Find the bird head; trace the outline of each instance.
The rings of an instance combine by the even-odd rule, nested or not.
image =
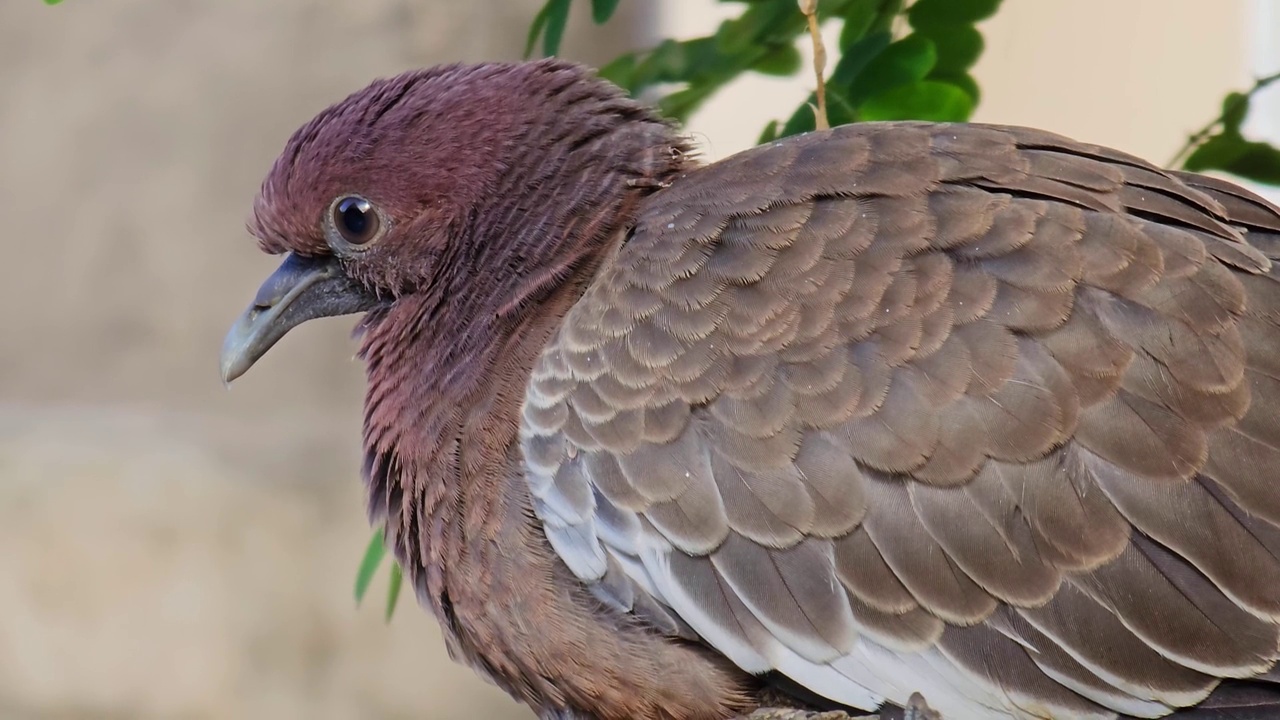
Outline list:
[[[310,319],[393,308],[407,298],[417,298],[418,313],[458,316],[492,315],[535,301],[538,284],[553,280],[615,229],[628,194],[657,185],[679,167],[684,147],[667,123],[585,68],[555,59],[537,62],[439,66],[377,81],[320,113],[294,133],[271,168],[254,203],[249,229],[265,252],[286,256],[226,337],[221,354],[221,375],[227,383],[244,373],[292,328]]]

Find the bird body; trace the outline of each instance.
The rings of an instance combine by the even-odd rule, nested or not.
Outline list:
[[[1280,210],[1225,180],[1162,170],[1131,156],[1032,129],[973,124],[863,123],[781,140],[702,166],[673,128],[579,66],[545,62],[434,68],[375,83],[322,113],[295,134],[265,180],[250,227],[267,251],[291,254],[226,340],[223,377],[239,375],[292,326],[313,317],[361,312],[360,351],[368,370],[364,441],[370,507],[422,602],[440,620],[450,652],[546,717],[728,718],[752,710],[778,688],[799,707],[900,708],[917,692],[945,718],[1273,717],[1280,705],[1270,672],[1280,648],[1280,270]]]

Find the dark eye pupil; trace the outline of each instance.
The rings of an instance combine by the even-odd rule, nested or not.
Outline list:
[[[369,201],[356,197],[348,197],[339,202],[335,208],[334,217],[335,226],[345,240],[353,244],[361,244],[369,242],[376,233],[377,229],[378,218]]]
[[[356,203],[354,202],[348,204],[341,210],[344,229],[355,235],[363,235],[368,226],[368,221],[366,215],[366,211]]]

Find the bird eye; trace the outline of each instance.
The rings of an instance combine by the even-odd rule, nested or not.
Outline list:
[[[339,199],[332,207],[332,223],[337,232],[345,242],[353,246],[362,246],[368,244],[378,237],[381,227],[381,220],[378,212],[368,200],[357,196],[347,196]]]

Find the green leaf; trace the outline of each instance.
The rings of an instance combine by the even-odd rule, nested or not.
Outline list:
[[[1194,172],[1201,172],[1207,170],[1219,170],[1224,169],[1247,151],[1247,140],[1237,133],[1213,135],[1198,146],[1184,162],[1183,169]]]
[[[933,41],[921,34],[913,34],[892,43],[870,61],[851,83],[844,85],[833,80],[832,84],[841,87],[849,101],[857,108],[867,99],[882,94],[893,88],[918,82],[925,79],[936,63],[937,56]]]
[[[843,19],[843,24],[839,38],[838,45],[842,50],[848,49],[869,32],[876,18],[877,6],[876,0],[855,0],[846,5],[838,15]]]
[[[973,102],[968,94],[955,85],[936,81],[927,80],[896,87],[869,99],[858,107],[859,117],[865,121],[890,120],[966,121],[973,110]]]
[[[981,96],[981,92],[976,80],[972,76],[967,73],[956,74],[942,73],[936,71],[930,73],[927,79],[954,85],[958,87],[968,95],[976,108]]]
[[[627,53],[616,58],[607,64],[598,71],[599,76],[624,88],[631,89],[634,80],[637,64],[637,59],[635,53]]]
[[[546,25],[543,47],[545,56],[553,56],[558,53],[563,34],[567,23],[571,0],[549,0],[548,6],[549,10]]]
[[[751,65],[750,69],[763,74],[778,76],[788,76],[794,74],[801,68],[802,58],[798,49],[793,45],[783,45],[772,49]]]
[[[779,124],[777,120],[771,120],[765,127],[757,140],[756,144],[759,145],[765,144],[777,139],[778,135]]]
[[[702,86],[698,87],[690,87],[670,94],[660,100],[658,104],[661,112],[666,116],[682,122],[688,119],[692,112],[716,90],[719,86]]]
[[[686,73],[690,64],[686,62],[686,44],[667,38],[649,53],[636,67],[631,90],[635,92],[649,85],[666,82],[677,82],[686,80]]]
[[[811,93],[804,103],[794,111],[790,118],[784,123],[782,128],[778,133],[778,137],[786,137],[815,130],[816,126],[815,116],[810,106],[816,102],[816,95]],[[827,86],[828,100],[831,96],[831,86]]]
[[[934,73],[960,74],[971,68],[977,61],[984,49],[985,43],[981,34],[974,26],[964,25],[941,27],[919,32],[934,42],[937,58]]]
[[[614,13],[619,3],[619,0],[592,0],[591,4],[593,21],[597,24],[603,24],[607,22]]]
[[[1184,169],[1196,172],[1211,170],[1224,171],[1252,181],[1273,185],[1280,185],[1280,149],[1266,143],[1248,140],[1237,133],[1231,132],[1213,136],[1197,147],[1184,163]]]
[[[794,0],[772,0],[764,2],[753,2],[740,17],[722,22],[714,36],[717,47],[723,54],[732,56],[747,52],[761,44],[777,44],[790,43],[806,26],[806,21]]]
[[[754,45],[745,52],[737,55],[725,55],[719,51],[713,37],[694,38],[680,44],[682,51],[681,59],[683,64],[679,79],[694,82],[704,82],[720,84],[731,77],[748,69],[753,61],[761,57],[778,44],[762,42]]]
[[[992,16],[999,8],[1001,0],[918,0],[907,11],[908,20],[911,26],[918,30],[930,29],[958,25],[971,25]]]
[[[828,84],[840,87],[848,87],[865,69],[867,65],[888,47],[892,39],[891,33],[885,32],[875,32],[865,36],[852,46],[845,49],[831,74]]]
[[[372,579],[386,552],[382,529],[378,529],[373,535],[367,547],[362,560],[359,566],[355,584],[355,598],[357,605],[361,603],[367,591]]]
[[[869,32],[892,32],[894,22],[902,11],[904,0],[879,0],[877,10]]]
[[[634,96],[653,85],[678,83],[684,86],[673,90],[658,102],[660,110],[669,117],[679,120],[685,119],[699,106],[726,83],[750,68],[752,64],[762,59],[771,46],[778,47],[776,42],[762,42],[749,47],[740,54],[725,54],[715,37],[702,37],[680,42],[669,39],[665,40],[640,60],[631,76],[628,89]]]
[[[45,4],[50,5],[54,5],[58,4],[63,0],[44,0]]]
[[[531,56],[539,35],[544,37],[544,54],[548,56],[555,55],[559,47],[567,21],[571,0],[549,0],[535,16],[531,24],[527,38],[523,57],[527,59]]]
[[[1229,134],[1233,133],[1238,134],[1241,126],[1250,108],[1250,96],[1244,93],[1232,92],[1225,96],[1222,105],[1222,121],[1224,128],[1224,133]]]
[[[525,37],[525,53],[524,57],[527,61],[534,52],[534,45],[538,45],[538,39],[543,33],[543,28],[547,27],[547,16],[555,0],[548,0],[547,4],[543,5],[543,9],[538,10],[538,14],[534,15],[534,22],[529,23],[529,36]]]
[[[828,122],[831,127],[852,123],[858,121],[858,114],[855,108],[839,90],[828,89],[827,98]]]
[[[549,0],[539,11],[535,16],[531,24],[527,35],[525,48],[523,54],[524,59],[530,58],[537,41],[545,28],[549,15],[551,4],[556,0]]]
[[[398,563],[393,562],[391,574],[388,587],[388,594],[385,612],[385,618],[386,622],[390,622],[394,614],[398,599],[402,586],[402,572]]]
[[[1224,170],[1248,180],[1271,185],[1280,185],[1280,150],[1265,142],[1247,141],[1245,152],[1239,156]]]

